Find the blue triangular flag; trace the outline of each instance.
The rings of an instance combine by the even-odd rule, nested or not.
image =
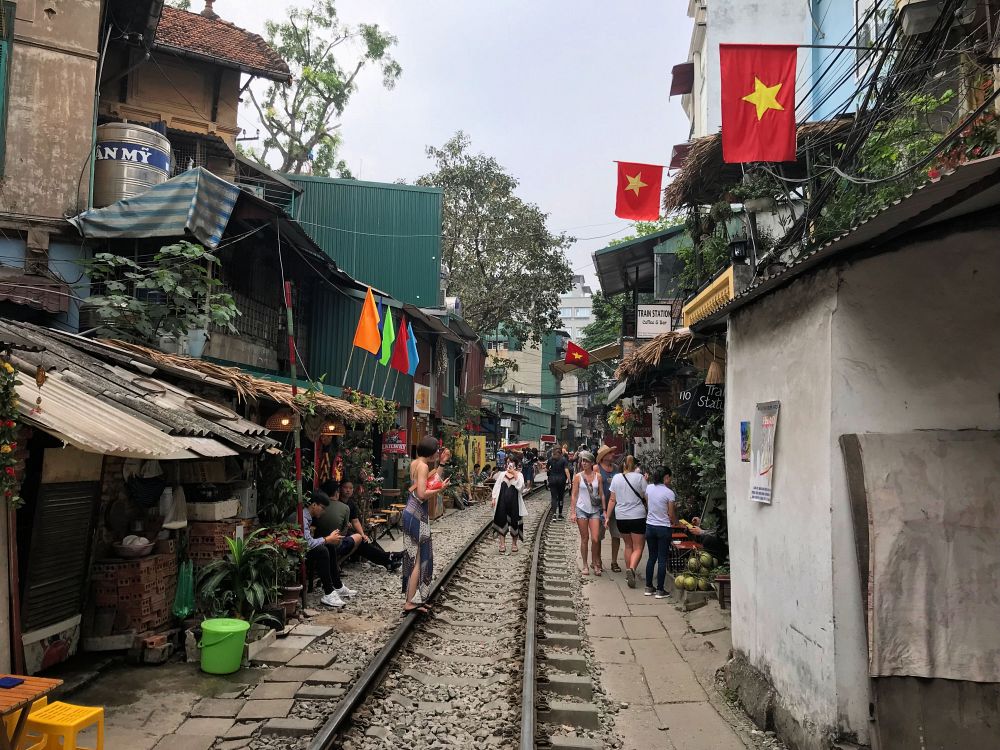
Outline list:
[[[413,332],[412,325],[408,323],[407,329],[408,335],[408,339],[407,343],[408,347],[408,351],[409,369],[408,373],[411,377],[415,374],[419,361],[419,357],[415,337]]]

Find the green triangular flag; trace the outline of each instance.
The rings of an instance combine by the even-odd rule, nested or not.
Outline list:
[[[380,364],[387,365],[391,358],[393,346],[395,339],[394,325],[390,307],[386,304],[385,311],[385,316],[382,333],[382,338]]]

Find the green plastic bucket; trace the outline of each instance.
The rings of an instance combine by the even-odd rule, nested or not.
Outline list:
[[[230,674],[239,670],[242,662],[247,631],[250,626],[247,621],[226,618],[206,619],[202,624],[202,639],[199,645],[201,649],[201,671],[212,674]]]

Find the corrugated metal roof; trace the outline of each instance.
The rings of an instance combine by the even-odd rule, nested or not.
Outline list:
[[[25,421],[84,451],[122,457],[166,460],[196,458],[185,443],[103,401],[93,397],[71,384],[60,373],[51,373],[40,389],[27,375],[16,388],[19,399],[19,409]]]
[[[290,181],[305,188],[297,203],[296,219],[323,250],[344,271],[367,284],[381,288],[397,299],[419,306],[436,305],[440,285],[441,253],[442,190],[433,188],[287,174]]]
[[[909,232],[1000,205],[1000,154],[963,164],[936,182],[924,184],[841,235],[809,251],[790,265],[776,273],[763,277],[720,309],[692,327],[696,332],[725,319],[731,313],[837,256],[851,252],[889,250],[893,240]]]
[[[598,280],[605,295],[612,295],[635,289],[641,292],[652,292],[654,283],[654,247],[663,242],[686,231],[683,225],[678,225],[625,242],[612,245],[595,251],[592,256]]]

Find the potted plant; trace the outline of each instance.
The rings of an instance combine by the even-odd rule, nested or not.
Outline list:
[[[279,602],[287,618],[293,615],[297,609],[302,590],[300,579],[300,572],[307,548],[302,529],[290,524],[285,524],[263,530],[259,539],[260,544],[272,547],[277,551],[275,564],[276,582],[279,592]]]
[[[228,551],[222,559],[214,560],[203,568],[198,577],[198,599],[204,611],[215,617],[233,616],[251,623],[273,624],[275,618],[267,613],[267,609],[277,601],[277,568],[280,563],[278,550],[272,545],[261,541],[262,530],[256,530],[244,538],[226,538]]]

